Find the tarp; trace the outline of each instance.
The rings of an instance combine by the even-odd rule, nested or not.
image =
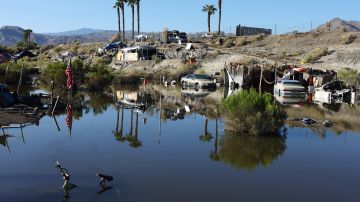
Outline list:
[[[8,89],[5,85],[0,84],[0,107],[9,107],[15,104],[16,100],[15,96],[10,93]]]
[[[36,57],[34,56],[36,55],[31,52],[27,50],[25,50],[15,55],[16,60],[17,59],[20,59],[24,57]]]

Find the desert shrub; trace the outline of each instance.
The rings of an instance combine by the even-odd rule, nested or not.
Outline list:
[[[112,62],[112,58],[108,57],[103,57],[99,58],[96,58],[94,62],[94,65],[105,64],[103,65],[108,65]]]
[[[86,75],[86,85],[88,90],[100,90],[109,85],[112,83],[113,77],[111,74],[107,65],[103,63],[96,63],[92,65],[89,71]]]
[[[339,78],[345,82],[346,83],[352,85],[356,85],[360,79],[360,76],[358,71],[354,69],[345,69],[347,70],[342,70],[338,72]]]
[[[174,79],[178,79],[189,74],[193,73],[196,68],[195,66],[187,64],[186,64],[184,65],[183,65],[176,69],[174,73],[173,72],[172,76]]]
[[[249,42],[247,39],[247,37],[243,37],[239,36],[241,37],[237,37],[235,43],[237,46],[244,46],[248,44]]]
[[[260,41],[266,38],[267,35],[263,33],[262,33],[260,34],[259,34],[256,36],[256,40],[259,41]]]
[[[9,66],[8,72],[6,76],[6,84],[18,84],[20,78],[21,70],[23,65],[18,63],[14,63],[8,62],[9,63],[4,63],[0,64],[0,76],[1,80],[0,81],[1,83],[4,82],[6,71],[6,70]],[[29,75],[34,72],[34,69],[32,68],[27,67],[29,66],[24,65],[23,71],[22,78],[23,83],[29,81],[30,79]]]
[[[199,70],[198,68],[195,72],[195,74],[206,74],[206,73],[205,69],[201,68]]]
[[[57,88],[58,87],[65,89],[66,88],[66,84],[67,78],[65,72],[67,66],[65,63],[59,62],[49,63],[48,65],[43,71],[41,77],[44,82],[49,84],[53,80]]]
[[[341,43],[344,44],[350,44],[354,42],[356,40],[357,36],[357,35],[353,33],[348,33],[350,34],[347,34],[341,38]]]
[[[244,64],[249,65],[254,65],[259,63],[259,60],[255,58],[248,57],[244,58],[241,62]]]
[[[234,41],[231,39],[229,39],[225,41],[224,45],[226,48],[230,48],[234,46]]]
[[[281,128],[284,124],[286,117],[286,113],[282,107],[274,101],[271,95],[267,94],[261,94],[257,93],[254,89],[247,91],[242,91],[239,93],[229,97],[228,99],[222,101],[221,106],[221,110],[224,117],[225,129],[228,133],[239,135],[249,135],[253,136],[274,135],[279,134]]]
[[[156,64],[160,62],[162,60],[156,55],[152,55],[152,59],[155,63]]]
[[[320,58],[329,54],[329,52],[327,48],[326,48],[319,47],[314,49],[305,56],[302,61],[303,64],[312,63],[320,59]]]

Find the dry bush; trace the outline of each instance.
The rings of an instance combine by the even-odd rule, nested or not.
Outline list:
[[[302,61],[303,64],[312,63],[320,59],[320,58],[329,54],[328,48],[320,47],[314,49],[306,55]]]
[[[236,46],[244,46],[248,44],[250,42],[246,39],[248,38],[246,37],[238,36],[240,37],[237,37],[235,42]]]
[[[350,44],[354,42],[356,40],[357,36],[357,35],[353,33],[349,33],[347,34],[343,36],[342,35],[341,42],[343,44]]]

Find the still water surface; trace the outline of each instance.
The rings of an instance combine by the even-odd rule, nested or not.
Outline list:
[[[287,125],[287,136],[273,138],[241,138],[229,139],[224,136],[224,126],[222,120],[214,112],[218,103],[222,96],[222,92],[210,92],[196,93],[171,89],[161,91],[161,106],[159,92],[153,91],[145,101],[150,105],[146,112],[124,108],[116,104],[116,98],[132,97],[134,90],[116,90],[113,97],[102,95],[85,96],[82,101],[85,107],[79,109],[75,112],[70,133],[66,114],[55,116],[61,130],[58,131],[54,118],[47,116],[41,119],[38,126],[34,125],[23,128],[23,139],[20,129],[5,129],[6,133],[14,136],[7,139],[9,148],[0,145],[0,189],[1,201],[163,201],[324,201],[358,201],[360,182],[360,135],[354,126],[347,130],[337,131],[331,128],[327,129],[321,128],[321,135],[317,132],[319,128],[311,128],[300,125]],[[65,198],[62,188],[63,180],[54,166],[56,159],[71,172],[71,182],[80,186],[70,191],[70,198]],[[98,172],[114,176],[115,180],[107,184],[113,188],[99,195],[99,180],[95,174]],[[177,110],[185,105],[192,107],[190,114]]]

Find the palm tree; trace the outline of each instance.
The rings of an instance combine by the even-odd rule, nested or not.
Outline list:
[[[136,0],[137,10],[137,20],[138,32],[138,36],[140,33],[140,0]]]
[[[25,29],[27,30],[24,30],[23,34],[23,38],[24,44],[27,48],[30,46],[31,38],[31,33],[34,32],[30,29]]]
[[[34,32],[30,29],[26,30],[29,32],[28,39],[28,43],[30,47],[31,44],[31,33]]]
[[[121,3],[122,21],[123,19],[123,42],[125,39],[125,3],[129,2],[127,1],[129,0],[119,0]]]
[[[124,114],[124,108],[122,108],[121,122],[120,129],[119,131],[119,120],[120,110],[119,108],[121,107],[117,107],[117,116],[116,131],[115,129],[114,134],[116,138],[116,140],[117,140],[121,142],[124,142],[126,140],[123,136],[123,130]]]
[[[134,29],[134,22],[135,18],[134,20],[135,10],[135,1],[137,0],[128,0],[128,4],[131,8],[132,12],[132,38],[133,40],[135,36],[134,31],[135,27]]]
[[[218,148],[218,116],[216,119],[215,137],[214,146],[214,150],[210,152],[210,159],[214,161],[219,161]]]
[[[130,114],[131,112],[131,114],[130,129],[129,134],[126,135],[126,138],[128,142],[132,142],[133,140],[133,110],[132,108]]]
[[[130,146],[134,148],[137,148],[142,146],[142,144],[140,140],[138,140],[138,127],[139,123],[138,120],[139,119],[138,112],[136,112],[136,120],[135,131],[135,135],[131,142],[130,141]]]
[[[221,33],[221,25],[222,11],[222,0],[218,0],[219,15],[218,26],[218,35],[222,34]]]
[[[118,17],[118,32],[121,33],[121,23],[120,14],[120,10],[122,6],[122,4],[120,0],[117,0],[114,6],[112,7],[115,8],[116,8]]]
[[[210,5],[206,4],[205,7],[204,5],[202,11],[207,13],[208,15],[208,31],[210,34],[211,30],[211,26],[210,28],[211,20],[211,15],[214,15],[217,9],[214,5]]]

